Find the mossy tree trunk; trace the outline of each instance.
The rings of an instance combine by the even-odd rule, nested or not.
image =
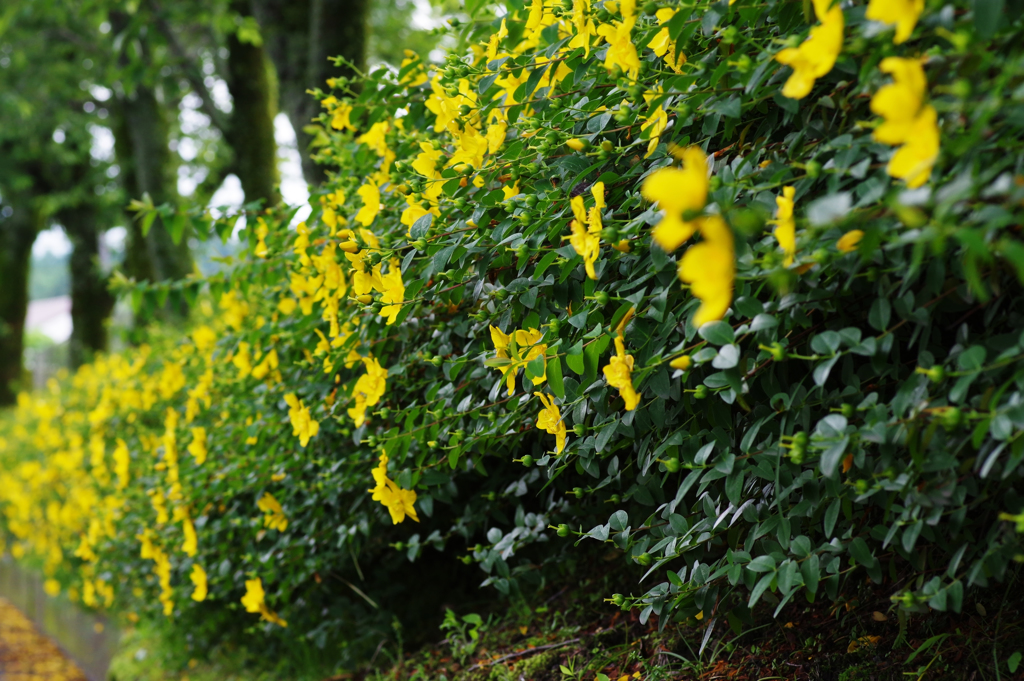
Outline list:
[[[69,341],[69,362],[72,370],[91,360],[95,354],[106,349],[108,338],[107,320],[113,308],[114,298],[108,289],[100,260],[100,239],[102,232],[99,222],[99,211],[93,206],[81,205],[60,212],[57,217],[63,226],[73,246],[70,261],[72,334]]]
[[[228,141],[234,151],[235,171],[240,180],[247,203],[263,199],[265,207],[276,205],[281,201],[277,163],[277,152],[273,121],[277,111],[277,91],[272,67],[261,41],[242,41],[236,32],[228,37],[228,85],[233,101],[233,109],[228,132]],[[247,0],[234,0],[230,5],[241,16],[252,16],[251,3]]]
[[[150,196],[155,205],[177,202],[177,188],[176,165],[168,145],[169,131],[164,108],[151,87],[138,85],[134,92],[125,95],[119,103],[120,119],[115,129],[115,151],[126,193],[132,198],[141,198],[145,193]],[[126,247],[125,272],[139,280],[155,281],[182,278],[191,272],[193,267],[191,255],[185,237],[175,245],[168,230],[158,217],[147,234],[143,235],[138,221],[130,219]]]
[[[343,56],[363,71],[365,63],[368,0],[253,0],[254,9],[261,26],[267,51],[275,65],[279,84],[281,108],[289,118],[297,136],[304,177],[307,183],[317,185],[327,178],[325,171],[310,158],[313,136],[304,130],[320,111],[319,103],[307,93],[308,88],[325,88],[327,78],[340,76],[353,77],[355,71],[334,66],[329,57]]]
[[[23,387],[23,356],[25,323],[28,305],[28,287],[32,245],[38,233],[41,221],[37,212],[29,206],[15,203],[11,215],[0,219],[0,405],[10,405],[15,402],[18,390]]]

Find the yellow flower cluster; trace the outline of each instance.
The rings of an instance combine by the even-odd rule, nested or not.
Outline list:
[[[666,251],[673,251],[699,230],[703,238],[702,242],[689,248],[679,262],[678,275],[681,281],[690,284],[692,293],[703,302],[692,321],[698,327],[708,322],[722,319],[731,304],[735,271],[734,240],[730,229],[720,215],[698,216],[706,204],[709,184],[708,179],[707,158],[697,146],[675,152],[682,162],[682,168],[663,168],[656,171],[644,181],[641,190],[644,197],[659,204],[666,213],[652,233],[655,242]]]
[[[537,358],[546,359],[547,345],[539,342],[544,334],[533,327],[527,330],[520,329],[511,334],[506,334],[491,324],[490,331],[492,342],[496,350],[496,367],[505,378],[508,396],[512,396],[515,391],[515,380],[518,370]],[[534,385],[538,385],[546,381],[546,363],[541,374],[532,378]]]
[[[871,110],[885,119],[874,131],[874,139],[884,144],[901,145],[888,163],[887,172],[892,176],[906,181],[910,188],[920,187],[930,178],[932,168],[938,156],[940,139],[936,110],[930,104],[924,104],[927,82],[920,60],[891,57],[883,60],[880,65],[880,70],[893,76],[894,83],[882,87],[871,100]]]
[[[287,627],[287,622],[278,616],[276,612],[270,610],[265,602],[265,593],[263,587],[261,578],[257,577],[256,579],[246,580],[245,584],[246,588],[246,594],[241,598],[241,602],[248,613],[259,613],[262,619],[278,625],[282,627]]]
[[[816,80],[829,73],[832,69],[842,49],[844,22],[843,12],[840,3],[829,0],[813,0],[813,7],[820,24],[812,28],[808,39],[797,48],[787,48],[779,52],[775,57],[778,62],[793,67],[793,72],[783,87],[782,95],[794,99],[802,99],[809,94]]]
[[[577,254],[583,257],[586,271],[589,278],[597,279],[594,267],[600,252],[600,237],[603,227],[601,214],[605,206],[605,190],[603,182],[597,182],[590,188],[596,204],[587,212],[584,206],[584,200],[582,196],[573,197],[570,202],[575,219],[571,223],[572,234],[569,238],[570,242]]]
[[[408,517],[414,521],[419,522],[414,506],[417,496],[416,491],[399,488],[387,475],[387,466],[389,459],[386,453],[382,453],[377,467],[372,470],[372,475],[375,482],[375,487],[369,490],[374,501],[378,501],[386,507],[392,520],[393,524],[398,524]]]

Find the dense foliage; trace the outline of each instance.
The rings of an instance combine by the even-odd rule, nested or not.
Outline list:
[[[398,72],[380,67],[357,84],[338,79],[324,85],[317,158],[333,169],[307,221],[290,228],[292,211],[277,208],[247,216],[248,253],[226,273],[171,285],[135,285],[130,296],[139,310],[176,298],[193,303],[199,320],[187,336],[155,335],[150,345],[101,359],[41,394],[24,395],[3,428],[1,496],[12,553],[38,561],[53,581],[89,605],[164,613],[205,644],[260,619],[268,645],[304,637],[321,646],[379,618],[381,604],[405,615],[460,562],[480,565],[484,584],[513,596],[575,560],[580,542],[607,542],[644,569],[611,600],[648,618],[728,618],[739,627],[757,602],[840,597],[853,581],[886,582],[901,611],[961,609],[966,589],[999,581],[1018,554],[1024,448],[1024,304],[1019,283],[1024,275],[1024,45],[1019,3],[777,1],[634,6],[632,0],[553,3],[509,3],[506,17],[470,1],[444,64],[432,67],[412,53]],[[235,222],[138,203],[144,228],[158,213],[203,235],[229,235]]]

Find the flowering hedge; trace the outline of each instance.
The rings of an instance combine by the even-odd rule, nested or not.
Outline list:
[[[500,18],[481,2],[468,2],[443,65],[430,65],[411,53],[398,70],[380,67],[355,84],[335,79],[324,86],[316,158],[334,170],[304,223],[289,228],[292,211],[277,208],[249,218],[247,254],[225,273],[163,286],[134,284],[136,307],[162,306],[169,295],[192,303],[198,320],[192,331],[102,359],[38,394],[24,396],[4,427],[0,492],[12,553],[37,561],[52,581],[88,605],[164,614],[209,641],[254,624],[269,643],[304,636],[320,645],[343,638],[385,603],[408,603],[424,584],[406,560],[477,563],[484,584],[510,595],[544,579],[545,565],[571,559],[581,542],[604,542],[643,569],[610,600],[647,618],[727,617],[738,627],[757,603],[770,601],[776,613],[794,598],[838,598],[866,578],[887,585],[900,610],[961,610],[967,589],[998,581],[1021,551],[1024,359],[1024,243],[1024,38],[1018,2],[724,2],[635,6],[633,0],[512,3]],[[188,214],[197,235],[230,234],[234,221]],[[140,207],[144,224],[171,208]]]

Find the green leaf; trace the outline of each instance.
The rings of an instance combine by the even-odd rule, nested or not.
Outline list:
[[[820,462],[820,467],[822,474],[828,478],[835,478],[837,473],[839,464],[843,458],[843,456],[849,443],[849,436],[844,436],[841,440],[829,446],[822,454]]]
[[[923,520],[919,519],[904,528],[901,540],[902,545],[905,551],[909,553],[913,551],[914,547],[923,527]]]
[[[735,341],[735,335],[733,329],[728,323],[721,321],[714,321],[702,325],[698,331],[699,335],[710,343],[721,346],[730,344]]]
[[[426,237],[434,217],[432,213],[427,213],[416,220],[410,228],[410,234],[413,240],[421,239]]]
[[[526,376],[532,380],[544,376],[546,362],[543,354],[536,357],[527,363],[526,368]]]
[[[182,237],[186,226],[188,222],[188,217],[186,213],[182,212],[177,212],[167,226],[173,243],[177,244],[180,243]]]
[[[1004,7],[1004,0],[973,0],[973,7],[975,27],[979,36],[983,39],[988,39],[994,36],[1002,23]]]
[[[559,399],[565,399],[565,391],[560,358],[553,356],[547,362],[547,381],[551,390]]]
[[[868,321],[871,326],[879,331],[884,331],[887,329],[891,315],[891,305],[887,299],[883,298],[877,298],[871,306],[868,316]]]
[[[609,525],[614,532],[621,532],[628,526],[629,520],[627,512],[623,510],[616,510],[609,519]]]
[[[157,210],[150,210],[143,215],[141,220],[140,227],[143,237],[147,236],[150,229],[157,215]]]
[[[769,555],[761,555],[754,558],[751,562],[747,564],[746,568],[751,571],[760,573],[765,572],[771,572],[776,570],[776,561]]]
[[[838,355],[821,362],[816,366],[813,372],[813,378],[815,385],[821,387],[827,380],[834,365],[838,362],[840,355]]]
[[[836,498],[832,502],[826,510],[823,520],[823,528],[825,536],[828,538],[832,537],[834,528],[837,520],[840,508],[840,499]]]
[[[567,350],[566,358],[566,363],[570,370],[578,375],[582,376],[585,370],[585,366],[583,356],[583,345],[581,340]]]
[[[986,350],[983,346],[975,345],[968,348],[957,357],[957,365],[961,371],[969,371],[976,372],[983,368],[987,355]]]
[[[770,585],[775,576],[773,572],[763,575],[751,591],[750,597],[748,601],[747,607],[752,608],[757,602]]]
[[[862,537],[856,537],[849,543],[848,548],[851,555],[857,562],[860,565],[867,567],[873,566],[876,561],[865,541]]]
[[[1020,651],[1017,651],[1012,654],[1007,661],[1007,665],[1008,669],[1011,674],[1016,673],[1021,661],[1024,656]]]

